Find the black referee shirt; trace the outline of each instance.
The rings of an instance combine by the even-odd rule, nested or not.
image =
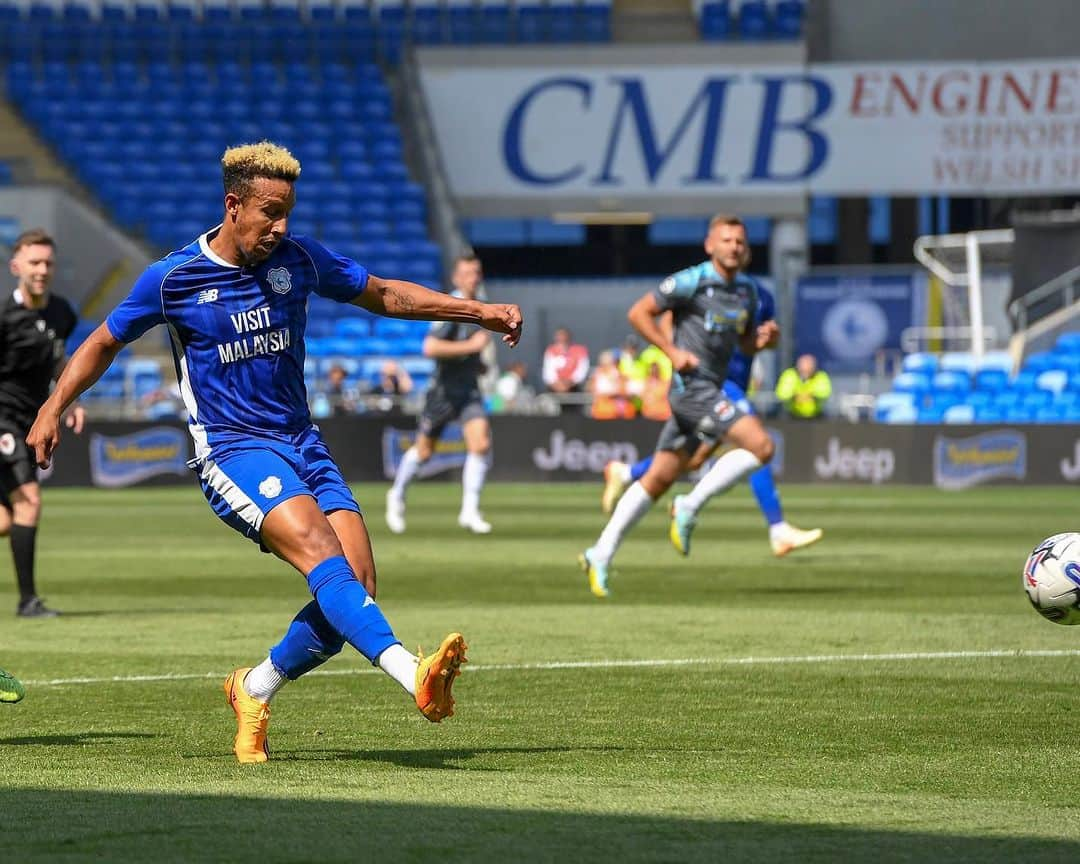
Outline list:
[[[77,316],[69,303],[61,297],[50,294],[46,305],[39,309],[29,309],[20,302],[17,291],[7,297],[0,308],[0,420],[25,432],[32,426],[38,411],[47,398],[59,364],[65,356],[65,341],[77,325]]]

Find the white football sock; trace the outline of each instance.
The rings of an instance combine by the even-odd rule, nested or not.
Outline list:
[[[486,454],[467,453],[463,470],[463,494],[461,512],[465,514],[474,514],[479,512],[479,498],[489,466]]]
[[[289,682],[275,667],[268,656],[263,662],[249,670],[242,684],[243,688],[250,696],[258,701],[268,704],[279,689]]]
[[[601,564],[608,564],[614,555],[623,538],[629,531],[651,507],[654,502],[640,482],[635,482],[626,491],[620,499],[610,519],[592,550],[593,557]]]
[[[405,489],[415,476],[421,464],[416,447],[411,447],[403,456],[396,473],[392,489],[392,494],[399,499],[404,500]]]
[[[680,507],[695,515],[707,501],[715,495],[725,492],[747,475],[763,465],[759,459],[749,451],[744,449],[735,449],[726,453],[718,459],[710,470],[702,477],[688,494],[681,499]]]
[[[790,527],[786,521],[781,521],[783,522],[776,523],[769,526],[769,531],[770,539],[774,538],[788,531]]]
[[[415,695],[415,681],[418,658],[410,653],[399,643],[386,648],[378,657],[376,663],[382,670],[398,683],[411,695]]]

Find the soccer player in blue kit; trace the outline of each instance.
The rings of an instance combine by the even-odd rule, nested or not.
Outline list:
[[[608,570],[618,548],[627,533],[701,453],[713,449],[722,438],[735,445],[714,464],[688,495],[675,498],[670,538],[681,554],[687,554],[699,511],[708,499],[729,489],[743,477],[769,463],[775,448],[759,418],[750,411],[746,400],[733,399],[725,388],[731,360],[737,350],[747,358],[774,344],[780,333],[775,321],[763,321],[759,285],[741,271],[749,257],[745,228],[739,218],[721,213],[711,220],[704,245],[710,259],[673,275],[638,300],[627,314],[631,323],[644,338],[661,349],[672,361],[673,375],[669,398],[672,414],[661,430],[652,462],[642,478],[630,486],[622,496],[596,543],[578,556],[592,592],[597,597],[608,597]],[[661,328],[659,320],[670,311],[673,318],[673,338]]]
[[[465,660],[466,644],[460,633],[450,633],[431,657],[416,657],[403,648],[374,599],[376,574],[368,533],[358,506],[309,416],[303,375],[307,297],[313,293],[394,317],[467,322],[501,334],[512,347],[520,337],[522,322],[519,307],[458,299],[409,282],[378,277],[311,239],[286,233],[301,164],[285,149],[267,141],[228,149],[223,155],[224,223],[151,266],[137,280],[131,292],[74,354],[26,439],[40,465],[47,464],[60,439],[59,419],[64,409],[101,376],[122,348],[157,324],[167,325],[196,453],[191,465],[214,512],[227,524],[303,573],[314,600],[302,608],[266,659],[254,667],[236,669],[225,679],[224,690],[238,721],[233,750],[239,762],[266,762],[270,700],[281,687],[325,662],[349,643],[411,694],[419,710],[433,723],[453,714],[452,684]]]
[[[782,557],[793,551],[815,544],[824,535],[821,529],[803,530],[786,521],[770,463],[749,474],[748,481],[759,507],[768,525],[770,545],[775,556]],[[642,478],[652,464],[654,453],[632,465],[615,461],[609,462],[604,471],[605,484],[602,499],[602,508],[609,516],[628,486]],[[730,358],[723,393],[745,413],[754,414],[753,406],[747,397],[753,357],[736,350]],[[775,301],[770,291],[758,284],[759,300],[757,318],[759,325],[775,319]],[[688,465],[688,470],[696,470],[716,449],[708,443],[702,443]]]

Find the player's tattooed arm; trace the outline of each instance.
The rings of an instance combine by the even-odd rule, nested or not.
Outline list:
[[[377,314],[410,319],[451,321],[477,324],[485,329],[503,334],[503,341],[512,346],[516,344],[521,334],[522,318],[520,310],[516,305],[487,303],[451,296],[408,281],[385,279],[371,275],[368,279],[366,288],[352,303]]]

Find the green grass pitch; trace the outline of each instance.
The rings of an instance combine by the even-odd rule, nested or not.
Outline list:
[[[474,538],[455,526],[459,486],[429,482],[411,491],[408,534],[392,537],[382,523],[383,486],[357,487],[369,513],[380,577],[379,602],[407,646],[432,648],[447,631],[460,628],[471,644],[471,667],[457,683],[458,715],[437,727],[424,721],[402,692],[350,650],[277,696],[271,728],[272,763],[239,767],[230,753],[233,719],[219,687],[229,669],[258,662],[308,596],[302,578],[216,522],[195,488],[115,492],[47,489],[38,565],[42,594],[67,615],[55,621],[6,620],[0,627],[0,664],[28,683],[24,702],[0,707],[0,861],[363,861],[1042,862],[1080,861],[1079,630],[1050,624],[1031,611],[1020,588],[1020,569],[1031,546],[1050,533],[1078,528],[1076,490],[1001,487],[951,494],[915,488],[786,487],[783,499],[792,522],[827,530],[821,545],[783,560],[771,558],[762,521],[745,488],[713,503],[702,518],[691,559],[679,559],[667,543],[664,506],[641,522],[619,555],[609,602],[593,600],[574,559],[602,528],[597,485],[492,485],[483,502],[496,533]],[[16,602],[6,552],[0,578],[0,612],[9,617]]]

